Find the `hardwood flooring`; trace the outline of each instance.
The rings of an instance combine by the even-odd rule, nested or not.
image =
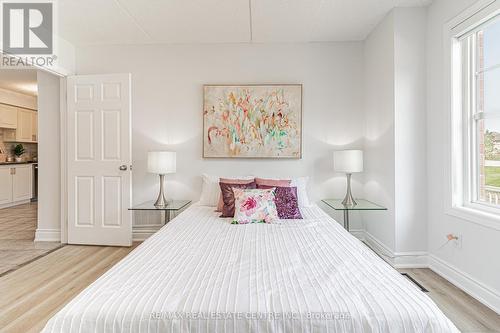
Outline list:
[[[0,209],[0,276],[21,266],[37,258],[44,255],[61,246],[59,242],[34,242],[36,228],[37,226],[37,203],[29,203],[3,209]]]
[[[500,316],[490,309],[458,288],[440,276],[429,269],[402,269],[398,271],[407,273],[430,292],[428,294],[443,312],[457,327],[462,332],[487,333],[500,332]]]
[[[74,246],[68,245],[1,277],[0,278],[0,332],[39,332],[53,315],[81,291],[129,253],[133,248],[85,246]],[[428,294],[462,332],[475,332],[480,333],[500,332],[500,316],[463,292],[455,287],[450,283],[428,269],[406,269],[400,270],[408,273],[428,290]]]
[[[0,277],[0,332],[8,333],[29,332],[39,332],[53,315],[80,292],[130,252],[133,248],[85,246],[74,246],[68,245],[14,271]]]

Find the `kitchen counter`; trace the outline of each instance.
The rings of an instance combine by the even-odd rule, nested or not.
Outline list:
[[[17,165],[30,164],[34,164],[39,162],[35,161],[26,161],[24,162],[0,162],[0,166],[5,165]]]

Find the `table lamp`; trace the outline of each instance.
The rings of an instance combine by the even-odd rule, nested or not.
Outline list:
[[[165,175],[176,172],[176,152],[162,151],[153,151],[148,153],[148,173],[158,174],[160,177],[160,191],[157,199],[154,206],[160,208],[166,207],[168,203],[165,197],[164,191],[164,187]]]
[[[353,206],[357,204],[352,195],[351,190],[351,177],[352,173],[361,172],[363,171],[363,151],[359,150],[344,150],[340,151],[334,151],[334,170],[337,172],[341,172],[346,173],[347,179],[347,192],[342,204],[348,206]]]

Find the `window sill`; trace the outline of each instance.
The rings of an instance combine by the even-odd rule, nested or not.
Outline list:
[[[453,216],[464,220],[473,223],[489,228],[497,230],[500,230],[500,215],[489,212],[486,212],[482,210],[469,207],[459,206],[450,207],[446,212],[447,215]]]

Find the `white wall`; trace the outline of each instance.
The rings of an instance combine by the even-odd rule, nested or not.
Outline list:
[[[367,199],[380,204],[388,208],[387,212],[366,212],[363,216],[366,232],[382,243],[393,253],[395,246],[395,182],[394,175],[395,171],[394,124],[395,93],[394,82],[394,13],[392,12],[386,16],[365,40],[364,49],[364,84],[365,132],[366,136],[365,151],[364,191]]]
[[[498,257],[500,250],[500,231],[477,224],[445,214],[445,173],[447,150],[451,148],[445,145],[448,125],[444,86],[444,69],[443,32],[444,24],[476,1],[472,0],[435,0],[428,12],[427,39],[427,92],[428,96],[427,113],[427,145],[428,193],[427,197],[428,215],[428,250],[431,255],[431,267],[494,308],[500,313],[500,261]],[[463,244],[461,249],[449,245],[442,247],[449,233],[461,235]]]
[[[364,49],[365,74],[365,88],[364,105],[366,118],[366,140],[365,144],[366,166],[364,190],[367,198],[388,207],[387,212],[364,212],[363,217],[367,241],[387,256],[390,262],[398,266],[407,265],[425,264],[427,241],[426,210],[426,165],[425,161],[426,137],[425,127],[426,123],[425,64],[425,36],[426,12],[424,8],[396,8],[385,17],[366,39]]]
[[[353,147],[361,148],[363,144],[362,75],[363,71],[362,52],[362,42],[345,43],[204,45],[180,45],[174,46],[160,45],[84,47],[77,50],[77,74],[132,72],[133,138],[133,200],[135,204],[153,199],[157,194],[158,178],[146,173],[146,151],[156,149],[171,149],[177,151],[177,174],[167,177],[167,197],[198,199],[201,187],[201,173],[236,175],[253,174],[269,176],[294,176],[307,175],[311,177],[310,192],[314,201],[327,197],[342,197],[345,192],[345,176],[333,174],[333,151],[338,148]],[[303,158],[299,160],[221,160],[202,158],[202,85],[211,83],[227,84],[257,83],[303,83]],[[355,178],[354,191],[360,195],[362,190],[359,178]],[[353,221],[353,228],[358,228],[357,221]]]
[[[38,186],[38,225],[35,236],[35,241],[60,241],[60,223],[61,199],[60,186],[60,163],[61,159],[60,142],[60,118],[59,77],[47,73],[43,71],[37,71],[38,89],[38,177],[39,181]]]
[[[395,249],[397,253],[406,253],[425,252],[427,248],[427,230],[426,181],[427,177],[426,162],[426,66],[425,55],[426,41],[425,37],[426,19],[426,8],[395,8],[394,13],[394,29],[395,107],[395,202],[396,209],[395,224],[396,240]]]

